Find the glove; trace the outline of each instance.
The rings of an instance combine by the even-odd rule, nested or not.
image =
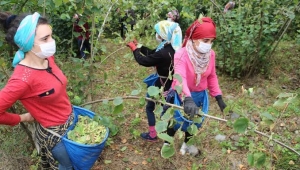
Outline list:
[[[221,111],[223,112],[224,108],[225,110],[226,105],[223,100],[222,97],[222,95],[219,95],[215,97],[216,101],[217,101]]]
[[[133,51],[135,51],[137,48],[134,42],[130,42],[126,45]]]
[[[199,110],[199,108],[195,103],[192,98],[193,97],[185,97],[184,102],[183,100],[184,108],[184,112],[190,116],[191,119],[192,117],[193,119],[194,115],[198,114]]]

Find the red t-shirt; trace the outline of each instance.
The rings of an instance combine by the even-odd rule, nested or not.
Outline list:
[[[0,124],[4,124],[13,126],[18,124],[20,121],[20,117],[18,114],[8,113],[7,110],[19,99],[25,108],[42,126],[47,127],[60,125],[65,123],[72,111],[72,106],[68,97],[66,90],[67,83],[67,79],[60,69],[57,66],[54,61],[54,57],[50,57],[48,60],[48,69],[36,69],[25,66],[20,64],[16,66],[14,71],[11,77],[6,85],[0,92]]]

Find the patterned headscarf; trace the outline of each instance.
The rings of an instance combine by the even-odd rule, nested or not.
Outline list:
[[[196,86],[198,86],[200,82],[201,78],[201,76],[207,69],[210,59],[211,52],[209,50],[209,52],[204,54],[200,53],[196,50],[194,49],[192,40],[188,40],[186,45],[186,49],[190,60],[193,65],[196,76],[196,83],[195,81]]]
[[[194,69],[196,76],[196,83],[195,81],[196,86],[198,86],[200,82],[201,78],[201,74],[203,74],[207,69],[210,59],[211,54],[210,50],[208,53],[203,54],[194,49],[192,40],[202,39],[207,38],[216,38],[216,28],[215,24],[211,18],[205,17],[203,18],[197,19],[187,30],[185,35],[185,39],[183,44],[183,48],[185,45],[190,60],[194,67]]]
[[[24,18],[21,22],[14,37],[14,41],[19,48],[19,49],[16,53],[13,60],[13,67],[15,67],[20,61],[24,59],[25,55],[25,53],[31,50],[33,46],[34,42],[35,34],[38,20],[40,16],[40,14],[36,12],[32,15],[29,15]]]
[[[182,33],[181,29],[178,24],[179,23],[172,22],[165,20],[157,23],[154,27],[155,30],[157,34],[161,36],[164,41],[161,42],[158,46],[156,50],[157,51],[161,50],[164,46],[167,43],[171,43],[172,46],[175,51],[176,51],[181,48],[182,42]]]

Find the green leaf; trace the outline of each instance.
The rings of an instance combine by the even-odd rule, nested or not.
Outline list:
[[[125,146],[120,149],[123,153],[127,148],[126,146]]]
[[[110,160],[104,160],[105,165],[106,164],[109,164],[113,162]]]
[[[69,14],[65,13],[61,14],[60,18],[63,20],[70,20],[70,18]]]
[[[102,103],[106,105],[108,104],[109,100],[105,99],[104,99]]]
[[[73,101],[74,105],[78,105],[81,104],[82,101],[80,97],[76,95],[75,97],[74,95]]]
[[[270,114],[266,112],[265,112],[260,115],[270,120],[274,121],[274,117]]]
[[[168,122],[166,121],[158,121],[155,126],[155,128],[157,132],[157,133],[161,133],[167,130]]]
[[[177,85],[176,84],[175,89],[179,95],[180,94],[182,93],[182,86],[180,86]]]
[[[4,5],[12,2],[8,1],[2,1],[1,0],[0,5]]]
[[[54,0],[55,6],[58,7],[61,5],[62,5],[63,1],[62,3],[62,0]]]
[[[146,102],[145,98],[140,98],[139,102],[140,106],[144,106]]]
[[[121,104],[116,106],[115,105],[113,113],[116,114],[121,113],[122,112],[124,107],[123,104]]]
[[[178,133],[177,131],[179,139],[182,139],[184,135],[184,132],[180,130],[178,130]]]
[[[298,96],[293,96],[295,97],[291,97],[287,98],[285,103],[295,103],[299,101],[300,100],[296,97]]]
[[[196,125],[194,124],[190,125],[187,129],[187,130],[190,134],[195,135],[198,131],[198,129]]]
[[[139,94],[141,91],[139,90],[133,90],[131,93],[131,95],[135,96]]]
[[[166,159],[166,158],[170,158],[171,157],[175,154],[175,150],[173,146],[172,148],[173,145],[163,145],[162,149],[161,150],[161,156]]]
[[[165,141],[167,141],[171,144],[174,144],[174,138],[165,133],[159,133],[158,136],[159,138]]]
[[[252,166],[254,165],[254,155],[252,154],[248,154],[247,160],[249,165]]]
[[[150,162],[151,164],[152,160],[151,158],[147,158],[146,160],[149,164]]]
[[[266,155],[263,153],[261,153],[256,162],[256,166],[259,167],[263,166],[265,164],[266,160]]]
[[[178,74],[174,74],[173,77],[178,80],[179,83],[182,83],[182,77]]]
[[[285,107],[286,103],[285,104],[286,99],[282,98],[279,98],[273,105],[273,107],[281,108]]]
[[[117,106],[123,103],[123,101],[122,97],[117,97],[113,100],[113,104],[116,106]]]
[[[292,97],[296,94],[292,93],[281,93],[276,97],[279,98],[285,98]]]
[[[154,111],[155,115],[156,115],[160,116],[163,110],[163,106],[159,105],[156,105],[156,107]]]
[[[118,132],[119,130],[117,126],[113,124],[111,124],[107,127],[109,127],[109,136],[115,136]]]
[[[234,122],[233,126],[234,130],[239,133],[244,133],[246,130],[248,126],[249,122],[250,121],[246,118],[239,118]]]
[[[253,88],[249,88],[248,91],[248,93],[249,95],[253,93]]]
[[[147,93],[151,96],[157,96],[160,92],[159,88],[155,86],[150,86],[149,88],[148,86]]]
[[[166,121],[170,120],[173,116],[171,113],[168,112],[164,113],[164,114],[161,118],[161,120]]]
[[[202,117],[196,117],[198,118],[194,118],[193,121],[195,123],[200,123],[198,124],[202,123]]]
[[[188,146],[196,144],[197,138],[196,140],[197,136],[193,136],[191,137],[190,137],[188,142],[187,143]]]
[[[92,106],[90,103],[89,105],[85,105],[84,108],[88,110],[91,110]]]

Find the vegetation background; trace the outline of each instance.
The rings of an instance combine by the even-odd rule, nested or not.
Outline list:
[[[299,0],[242,0],[236,1],[235,9],[223,14],[223,9],[228,1],[202,0],[197,1],[165,0],[125,0],[121,1],[93,0],[41,0],[35,1],[21,0],[1,0],[0,5],[0,11],[8,11],[14,14],[38,12],[50,19],[57,45],[56,60],[69,80],[68,93],[73,105],[83,105],[103,117],[111,132],[105,149],[92,169],[184,169],[217,169],[300,169],[300,134],[299,100],[300,72],[299,62],[300,44],[300,33]],[[174,154],[169,154],[170,158],[164,159],[160,155],[163,139],[156,143],[150,143],[143,141],[138,137],[140,133],[147,130],[147,121],[144,109],[146,88],[141,80],[154,71],[150,68],[141,67],[134,60],[131,52],[125,44],[135,38],[142,44],[152,48],[156,47],[153,26],[156,22],[166,19],[166,12],[176,7],[181,13],[180,25],[184,33],[187,27],[201,14],[212,17],[217,25],[218,36],[213,48],[217,53],[218,73],[221,88],[224,94],[224,99],[228,107],[224,113],[220,112],[214,99],[211,97],[210,115],[230,120],[226,123],[213,119],[207,118],[203,127],[199,130],[193,142],[199,147],[203,154],[199,157],[181,156],[178,151],[183,140],[180,134],[171,139],[174,143]],[[40,169],[38,162],[39,158],[29,136],[21,125],[14,127],[0,126],[0,169]],[[92,34],[91,39],[92,49],[88,60],[78,59],[77,54],[76,34],[72,30],[74,13],[83,14],[82,21],[87,20],[91,27]],[[4,40],[4,33],[0,31],[0,88],[4,86],[13,70],[11,63],[16,48],[8,45]],[[120,36],[120,18],[124,17],[128,8],[136,11],[136,24],[133,30],[129,30],[124,39]],[[11,109],[17,113],[22,113],[26,110],[18,103]],[[275,143],[273,139],[281,141],[295,151]],[[254,133],[255,129],[265,133],[269,138]],[[132,17],[123,23],[129,28],[128,23]],[[166,126],[156,127],[162,131]],[[134,96],[140,99],[132,99],[127,96]],[[93,104],[85,103],[102,100]],[[160,124],[166,124],[163,119]],[[155,112],[159,113],[159,107]],[[220,136],[226,139],[220,140]]]

